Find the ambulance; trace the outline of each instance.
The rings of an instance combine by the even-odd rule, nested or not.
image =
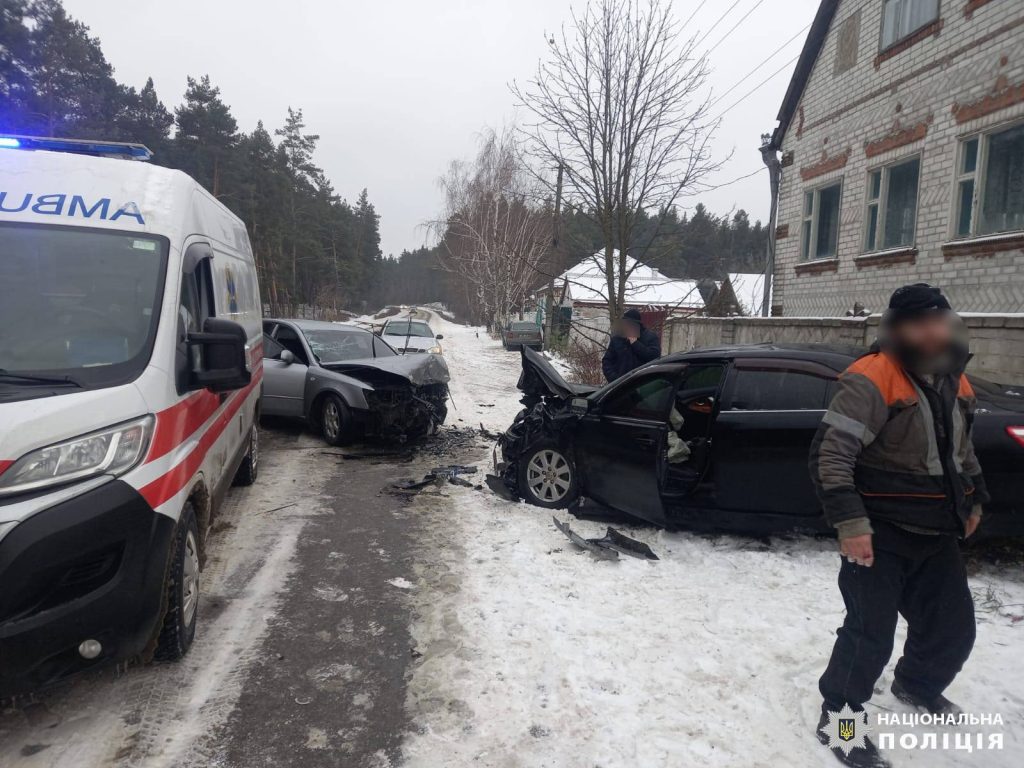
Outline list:
[[[186,654],[195,637],[204,543],[219,504],[232,483],[252,484],[258,473],[258,422],[262,372],[261,304],[254,261],[244,224],[188,175],[147,163],[151,153],[141,145],[0,136],[0,697],[22,693],[110,661],[176,659]]]

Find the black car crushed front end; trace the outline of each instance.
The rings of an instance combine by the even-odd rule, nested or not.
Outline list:
[[[523,496],[519,488],[519,462],[531,448],[546,440],[566,447],[568,439],[580,418],[588,409],[588,397],[597,391],[597,387],[569,384],[540,353],[527,347],[522,347],[522,372],[516,387],[524,393],[521,401],[525,408],[517,414],[512,425],[498,438],[498,448],[501,453],[501,461],[495,461],[495,470],[512,497],[517,499]]]

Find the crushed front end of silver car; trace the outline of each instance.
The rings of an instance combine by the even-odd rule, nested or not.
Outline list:
[[[390,440],[414,439],[429,434],[446,420],[447,414],[449,371],[442,357],[429,354],[347,362],[324,365],[325,369],[357,380],[368,386],[362,391],[368,409],[361,416],[364,435]]]

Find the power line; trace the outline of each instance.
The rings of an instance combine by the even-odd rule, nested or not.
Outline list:
[[[697,7],[691,14],[687,19],[682,26],[682,28],[686,28],[705,4],[708,0],[701,0]]]
[[[709,49],[705,55],[709,55],[743,23],[765,0],[757,0],[757,2],[740,18],[738,22]]]
[[[709,185],[708,188],[717,190],[731,185],[752,177],[768,169],[765,165],[761,167],[753,171],[733,179],[727,182],[720,184]]]
[[[742,0],[736,0],[732,4],[704,34],[697,42],[694,47],[698,48],[710,34],[731,12]]]
[[[726,96],[755,74],[769,61],[776,56],[790,44],[810,28],[809,24],[800,30],[773,52],[758,64],[754,68],[728,89],[722,93],[709,104],[709,107],[721,101]]]
[[[785,70],[799,59],[799,54],[798,54],[762,81],[750,91],[716,116],[714,119],[718,120],[753,94],[764,85]]]

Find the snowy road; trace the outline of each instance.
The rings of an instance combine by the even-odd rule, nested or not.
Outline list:
[[[832,766],[834,762],[812,737],[818,704],[815,685],[842,617],[834,543],[811,539],[763,541],[626,528],[626,532],[650,544],[662,560],[599,562],[573,548],[541,510],[500,500],[485,491],[451,486],[424,491],[411,502],[381,492],[391,481],[442,463],[488,464],[490,449],[478,438],[447,439],[407,460],[341,460],[312,435],[287,424],[268,424],[261,478],[254,488],[233,490],[210,545],[199,638],[185,663],[105,673],[43,695],[33,704],[0,711],[0,765],[12,768],[249,768],[253,766],[463,768],[750,766]],[[1006,746],[1000,752],[893,751],[897,766],[1017,766],[1024,751],[1024,670],[1019,662],[1024,625],[1011,617],[1024,611],[1024,574],[984,565],[971,577],[980,614],[977,650],[949,694],[971,712],[1001,715]],[[434,317],[453,376],[449,427],[504,429],[520,407],[514,388],[520,359],[478,331]],[[873,702],[877,710],[905,711],[888,693],[891,664]],[[572,521],[585,536],[604,532],[598,523]]]

